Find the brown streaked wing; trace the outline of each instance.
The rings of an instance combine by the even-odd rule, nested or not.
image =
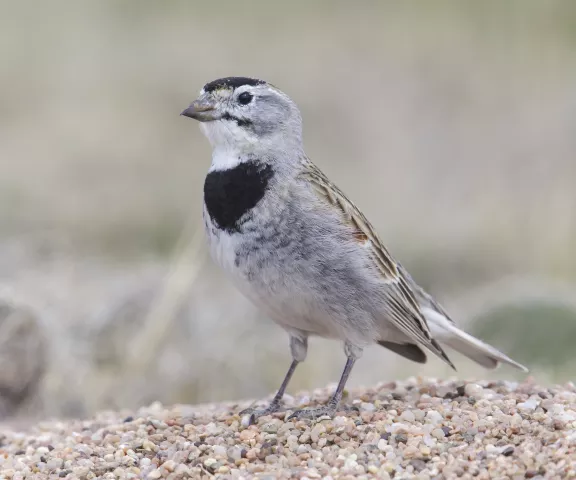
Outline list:
[[[406,278],[410,286],[414,292],[419,304],[424,306],[428,306],[442,315],[449,321],[454,324],[456,323],[454,321],[442,306],[428,293],[414,281],[410,275],[402,265],[398,264],[398,268],[400,272],[400,274]]]
[[[416,341],[427,347],[434,353],[451,365],[450,361],[439,345],[433,340],[428,326],[421,312],[415,296],[407,280],[371,225],[364,215],[346,196],[339,188],[329,181],[322,171],[307,159],[304,165],[303,177],[310,182],[320,199],[337,208],[341,211],[343,218],[353,226],[355,231],[354,235],[357,240],[365,244],[369,241],[368,248],[370,248],[371,257],[388,286],[386,290],[391,317],[398,328]]]

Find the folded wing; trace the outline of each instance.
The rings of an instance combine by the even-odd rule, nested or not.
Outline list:
[[[306,159],[305,168],[302,175],[313,187],[320,200],[339,211],[344,221],[348,222],[353,228],[351,235],[367,249],[376,269],[380,273],[385,284],[383,292],[386,298],[389,309],[388,316],[395,326],[412,340],[428,349],[454,368],[452,363],[436,340],[432,336],[430,329],[408,280],[403,271],[387,250],[372,226],[362,213],[345,195],[340,189],[330,182],[324,174],[310,161]]]

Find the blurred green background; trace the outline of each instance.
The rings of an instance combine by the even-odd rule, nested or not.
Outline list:
[[[96,409],[137,406],[155,400],[190,403],[264,396],[276,389],[290,361],[286,337],[239,295],[207,257],[200,222],[203,178],[210,162],[210,148],[194,123],[178,116],[206,82],[222,76],[243,75],[264,78],[287,92],[302,108],[307,153],[368,215],[396,257],[439,299],[458,322],[528,365],[539,382],[573,380],[576,363],[576,142],[576,5],[572,0],[462,1],[173,2],[92,0],[81,2],[3,2],[0,34],[0,416],[86,415]],[[414,375],[453,375],[433,358],[424,368],[373,346],[353,373],[350,386]],[[345,361],[339,343],[313,339],[308,362],[296,373],[291,392],[336,381]],[[520,378],[511,370],[487,372],[458,357],[459,377]]]

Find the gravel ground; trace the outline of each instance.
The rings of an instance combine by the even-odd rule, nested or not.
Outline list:
[[[260,418],[256,425],[247,426],[247,420],[234,413],[249,403],[164,407],[157,403],[134,412],[103,412],[91,420],[46,421],[23,431],[5,427],[0,434],[0,478],[23,479],[66,478],[72,479],[249,478],[310,478],[340,479],[363,478],[427,479],[438,478],[515,479],[526,478],[555,479],[576,478],[576,387],[572,384],[550,388],[540,387],[532,383],[490,382],[469,383],[441,382],[431,379],[409,379],[404,382],[381,384],[373,388],[351,391],[343,403],[353,408],[334,417],[310,421],[283,422],[285,413]],[[284,398],[290,408],[326,401],[331,387]]]

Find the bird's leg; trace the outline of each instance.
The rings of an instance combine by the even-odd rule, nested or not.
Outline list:
[[[299,336],[291,335],[290,340],[290,346],[293,359],[288,371],[280,387],[268,407],[261,409],[256,409],[251,407],[240,412],[240,415],[250,415],[249,424],[253,424],[259,417],[271,414],[280,410],[283,396],[298,364],[305,359],[307,351],[307,338]]]
[[[359,348],[346,344],[345,350],[347,355],[347,361],[336,390],[332,397],[325,406],[314,408],[297,410],[288,417],[288,419],[294,419],[292,418],[303,419],[302,418],[315,419],[325,415],[332,416],[336,412],[342,397],[345,386],[351,371],[357,359],[361,356],[362,350]]]

